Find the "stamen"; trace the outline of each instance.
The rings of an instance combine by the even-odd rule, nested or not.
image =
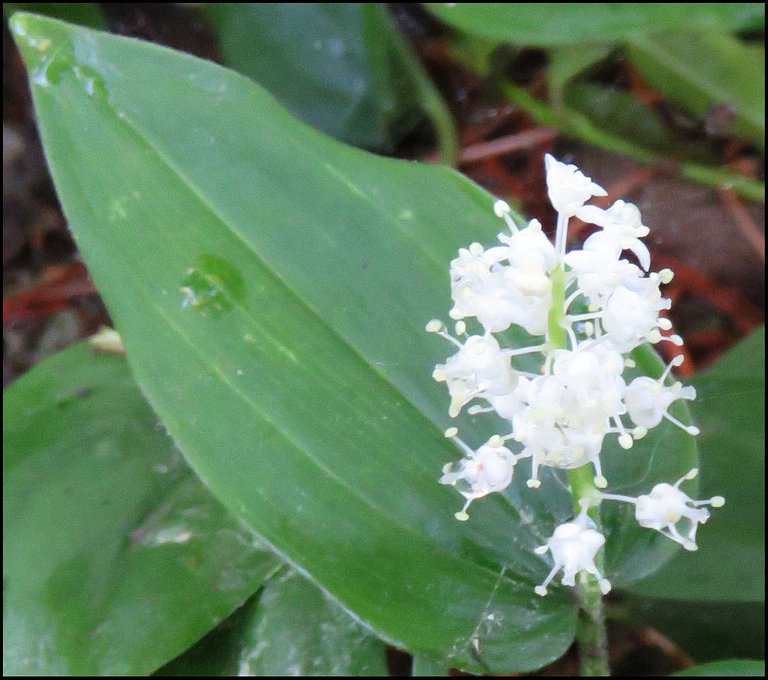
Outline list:
[[[469,498],[466,502],[461,511],[455,513],[455,518],[460,521],[468,521],[469,517],[466,511],[474,498]]]
[[[634,504],[637,504],[637,499],[632,497],[627,496],[618,494],[609,494],[600,492],[601,499],[608,500],[612,500]]]
[[[594,313],[588,313],[577,315],[570,315],[566,317],[566,320],[571,323],[579,321],[595,320],[602,316],[602,312],[596,312]]]
[[[546,586],[551,582],[557,572],[561,566],[556,564],[552,569],[542,584],[534,588],[535,593],[541,596],[547,596],[548,591]],[[547,548],[545,545],[545,552]]]
[[[504,214],[508,214],[511,210],[510,206],[505,201],[501,199],[497,199],[494,204],[493,209],[496,216],[502,218]]]
[[[458,340],[449,334],[448,334],[447,330],[442,330],[437,332],[438,335],[448,340],[460,349],[463,347],[463,344]]]
[[[470,457],[474,455],[475,451],[467,445],[464,441],[459,438],[456,434],[458,432],[457,428],[449,428],[445,433],[446,437],[451,439]],[[455,429],[455,433],[451,432]]]
[[[694,468],[677,480],[677,481],[674,485],[675,488],[678,488],[680,484],[684,481],[689,481],[694,479],[698,476],[699,472],[698,468]]]
[[[689,434],[695,436],[701,433],[699,427],[686,425],[665,411],[662,415],[665,418],[685,431]]]
[[[663,384],[666,379],[669,375],[673,367],[679,367],[683,363],[685,358],[684,355],[678,355],[672,359],[669,364],[664,371],[658,381]]]
[[[598,489],[602,489],[606,488],[608,484],[607,479],[603,476],[600,461],[597,457],[593,461],[593,466],[595,471],[594,484]],[[582,506],[582,512],[586,514],[586,510],[589,506],[589,500],[583,498],[579,501]],[[584,504],[586,501],[586,507]]]
[[[620,435],[618,438],[619,445],[623,448],[627,450],[632,448],[634,441],[632,437],[626,430],[621,420],[620,416],[616,415],[613,419],[617,426],[617,430]]]
[[[497,217],[503,218],[512,233],[515,234],[519,232],[519,228],[512,219],[510,215],[511,209],[509,205],[503,200],[499,199],[494,204],[494,212]]]
[[[662,284],[668,284],[673,280],[674,274],[672,270],[668,268],[665,268],[658,272],[659,279]]]
[[[512,356],[517,356],[535,352],[546,352],[549,348],[549,343],[544,343],[540,345],[517,349],[506,349],[501,351],[502,355],[511,357]]]

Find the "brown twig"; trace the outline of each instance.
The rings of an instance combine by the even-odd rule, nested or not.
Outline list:
[[[6,293],[3,300],[3,323],[33,320],[45,318],[70,306],[73,300],[96,294],[96,290],[84,266],[79,261],[67,264],[50,266],[45,269],[40,280],[31,286]]]
[[[559,134],[551,128],[536,127],[492,140],[471,145],[466,147],[460,151],[459,160],[460,165],[470,163],[484,159],[502,155],[529,148],[538,144],[550,142]],[[435,153],[423,159],[427,162],[436,162],[440,159]]]
[[[459,160],[461,164],[469,163],[489,157],[502,155],[552,141],[558,135],[557,131],[549,128],[537,127],[467,147],[461,151]]]
[[[644,645],[656,647],[662,651],[679,669],[684,669],[694,665],[693,659],[678,645],[656,629],[648,626],[638,627],[634,632],[638,638]]]
[[[742,201],[731,189],[721,187],[718,191],[719,196],[723,204],[731,215],[744,236],[757,253],[763,263],[765,262],[765,237],[745,207]]]

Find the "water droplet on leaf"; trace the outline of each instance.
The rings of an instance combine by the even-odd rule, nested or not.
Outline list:
[[[241,301],[245,294],[245,286],[243,277],[240,273],[232,264],[220,257],[208,254],[200,254],[189,268],[180,288],[182,296],[181,306],[217,316],[226,311],[230,310],[235,303]]]

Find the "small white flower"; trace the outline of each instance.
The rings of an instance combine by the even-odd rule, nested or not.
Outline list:
[[[605,304],[601,317],[603,328],[610,337],[610,341],[613,347],[623,352],[629,352],[643,342],[659,341],[661,337],[657,329],[671,327],[667,320],[660,320],[659,312],[670,308],[670,300],[661,297],[658,285],[658,279],[645,278],[635,281],[635,290],[631,290],[622,285],[616,288]]]
[[[508,356],[502,352],[495,338],[489,334],[481,336],[469,336],[463,344],[443,331],[437,331],[459,347],[458,352],[449,358],[445,364],[437,364],[432,377],[437,381],[447,383],[451,400],[449,411],[450,417],[456,417],[464,406],[475,397],[488,394],[498,395],[508,393],[515,387],[517,378],[512,370]]]
[[[661,296],[660,285],[672,280],[672,271],[649,272],[650,254],[641,239],[649,233],[636,206],[619,200],[606,210],[585,203],[592,197],[607,193],[579,170],[546,155],[547,194],[558,213],[554,246],[545,236],[540,223],[534,219],[521,228],[513,218],[508,203],[497,200],[493,212],[504,221],[509,231],[498,235],[498,243],[489,249],[476,242],[461,250],[450,266],[452,308],[449,313],[456,322],[456,337],[450,336],[441,320],[429,321],[426,329],[448,339],[457,349],[445,362],[436,366],[432,377],[446,383],[450,397],[449,415],[454,418],[469,402],[469,415],[492,412],[506,422],[504,435],[495,435],[475,451],[457,437],[456,427],[445,432],[465,453],[459,463],[444,465],[441,483],[455,486],[467,501],[456,517],[466,521],[468,507],[474,499],[507,488],[518,460],[531,458],[530,488],[540,487],[539,468],[575,469],[589,464],[594,470],[594,485],[601,490],[609,484],[601,471],[600,453],[606,435],[617,435],[619,446],[627,449],[665,419],[696,435],[699,429],[676,420],[668,411],[675,401],[695,398],[694,388],[665,383],[671,369],[683,360],[676,358],[657,380],[640,376],[627,385],[623,369],[636,365],[626,354],[642,344],[668,341],[681,346],[681,337],[661,334],[673,325],[659,314],[670,307],[670,301]],[[693,550],[696,527],[710,516],[701,506],[723,504],[719,496],[707,501],[693,501],[678,489],[681,480],[675,485],[659,484],[647,495],[634,498],[605,494],[601,497],[635,503],[637,520]],[[596,575],[604,593],[611,587],[595,568],[594,556],[605,541],[587,515],[584,504],[578,517],[560,526],[539,553],[551,551],[556,566],[536,592],[543,595],[556,572],[563,569],[563,584],[572,585],[579,570]],[[576,216],[601,228],[586,240],[582,249],[566,252],[569,218]],[[534,336],[545,336],[527,346],[505,347],[501,333],[516,325]],[[517,361],[521,354],[543,354],[543,361],[535,367]],[[643,269],[621,257],[626,250],[634,253]],[[468,334],[465,319],[483,329]]]
[[[467,500],[463,508],[454,515],[460,521],[468,520],[467,509],[473,500],[491,493],[504,490],[511,483],[516,457],[504,445],[500,437],[495,436],[475,451],[456,436],[456,429],[452,428],[446,431],[446,436],[454,440],[467,455],[458,464],[458,469],[454,471],[452,462],[443,467],[440,483],[454,486],[460,484],[459,491]]]
[[[594,196],[606,196],[607,192],[580,171],[573,165],[568,165],[557,160],[548,153],[545,157],[546,179],[549,197],[554,209],[568,217],[575,215],[588,199]]]
[[[698,549],[695,540],[698,525],[706,522],[711,514],[703,506],[721,507],[725,502],[722,496],[715,496],[707,500],[693,500],[678,488],[683,481],[694,479],[698,473],[698,469],[693,469],[674,484],[662,483],[653,487],[651,493],[634,498],[620,495],[602,494],[605,499],[622,501],[635,504],[635,516],[641,527],[653,529],[683,546],[687,550],[694,551]],[[678,527],[681,522],[684,526]]]
[[[540,222],[534,219],[523,229],[519,229],[510,236],[502,233],[498,235],[499,240],[507,246],[507,258],[511,266],[517,269],[540,272],[549,272],[555,264],[555,248],[543,232]]]
[[[519,300],[514,296],[515,291],[508,290],[506,286],[501,272],[496,272],[484,279],[478,280],[465,279],[452,286],[452,297],[454,301],[454,305],[449,313],[451,318],[457,320],[474,317],[483,325],[484,329],[490,332],[501,332],[507,329],[519,315]]]
[[[457,283],[466,280],[481,280],[490,276],[491,267],[505,258],[507,249],[500,247],[496,247],[485,250],[479,243],[473,243],[467,248],[460,248],[458,257],[451,261],[450,267],[451,281]]]
[[[451,289],[454,306],[449,313],[452,319],[475,317],[488,332],[502,332],[513,324],[521,326],[532,335],[544,335],[551,300],[551,283],[548,275],[555,262],[554,248],[541,230],[541,226],[535,219],[523,230],[516,227],[507,213],[503,211],[512,235],[500,234],[499,239],[504,245],[486,249],[476,242],[467,249],[460,249],[459,256],[450,263]]]
[[[636,266],[618,257],[614,250],[603,249],[589,250],[585,249],[571,251],[565,255],[564,262],[572,269],[572,274],[577,277],[578,289],[587,299],[590,305],[601,307],[611,295],[620,285],[631,289],[634,282],[642,277],[642,271]]]
[[[648,235],[650,229],[642,223],[639,209],[633,204],[619,200],[605,211],[595,206],[584,206],[579,212],[579,218],[585,221],[602,227],[602,229],[589,237],[584,244],[584,250],[604,250],[615,251],[617,255],[623,250],[629,250],[635,254],[644,270],[648,271],[650,264],[650,254],[646,246],[639,239]]]
[[[524,401],[526,392],[525,386],[523,382],[526,378],[520,378],[515,389],[504,394],[495,395],[493,394],[484,394],[483,396],[489,403],[491,407],[489,410],[494,411],[503,419],[511,420],[525,405]],[[481,409],[475,412],[482,412]]]
[[[597,577],[601,592],[606,595],[611,589],[610,582],[601,575],[594,562],[595,555],[605,542],[605,538],[596,528],[595,523],[586,515],[589,505],[588,501],[581,501],[581,513],[572,521],[559,525],[545,545],[535,549],[536,554],[542,555],[550,551],[555,564],[543,583],[534,589],[537,594],[543,596],[547,594],[547,587],[558,571],[563,570],[562,585],[575,586],[575,575],[582,570]]]
[[[673,366],[679,366],[684,358],[680,355],[671,361],[658,381],[645,376],[636,378],[629,384],[626,391],[625,400],[628,414],[635,424],[644,428],[649,429],[658,425],[662,419],[666,419],[694,436],[699,434],[699,429],[694,426],[685,425],[668,413],[671,404],[679,399],[692,400],[696,397],[695,388],[691,386],[683,387],[679,381],[670,386],[663,384]]]

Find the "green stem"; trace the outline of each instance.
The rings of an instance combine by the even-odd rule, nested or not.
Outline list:
[[[606,628],[602,596],[597,579],[583,571],[578,576],[576,591],[580,609],[577,627],[577,638],[580,660],[580,676],[609,676]],[[592,500],[599,495],[594,485],[592,471],[587,465],[570,471],[568,475],[576,510],[580,511],[579,500],[586,498]],[[598,531],[602,530],[599,504],[590,506],[587,514],[594,521]],[[595,562],[598,569],[602,574],[604,569],[603,551],[596,555]]]
[[[609,676],[606,629],[602,597],[597,578],[583,571],[579,574],[575,589],[579,606],[579,616],[577,626],[577,637],[580,659],[580,674],[585,677]],[[557,264],[551,273],[552,291],[552,301],[548,318],[547,339],[552,350],[567,347],[567,335],[563,325],[566,276],[561,262]],[[595,523],[597,530],[601,531],[601,520],[599,506],[599,493],[594,484],[594,472],[588,464],[569,471],[568,476],[574,503],[574,508],[577,513],[581,511],[580,500],[587,499],[591,502],[587,514]],[[596,556],[595,561],[598,570],[603,574],[603,554],[601,550]]]
[[[552,270],[550,278],[552,286],[552,301],[548,316],[547,341],[551,349],[562,349],[567,347],[567,336],[566,331],[562,324],[564,310],[566,278],[562,263],[558,263]]]
[[[459,151],[459,142],[458,135],[452,114],[440,93],[433,83],[420,61],[406,41],[399,33],[390,20],[387,24],[392,32],[391,44],[394,51],[394,56],[399,59],[410,75],[416,96],[423,111],[429,117],[436,135],[441,163],[454,167],[458,165]]]
[[[528,111],[540,125],[556,128],[568,135],[579,138],[591,144],[622,153],[643,164],[661,167],[670,167],[670,159],[650,150],[641,147],[607,131],[599,128],[581,113],[565,108],[557,110],[534,98],[523,89],[508,83],[502,83],[501,88],[504,96]],[[765,185],[761,182],[743,176],[724,168],[704,165],[687,161],[672,161],[677,172],[688,179],[716,188],[729,188],[742,197],[753,201],[765,203]]]

